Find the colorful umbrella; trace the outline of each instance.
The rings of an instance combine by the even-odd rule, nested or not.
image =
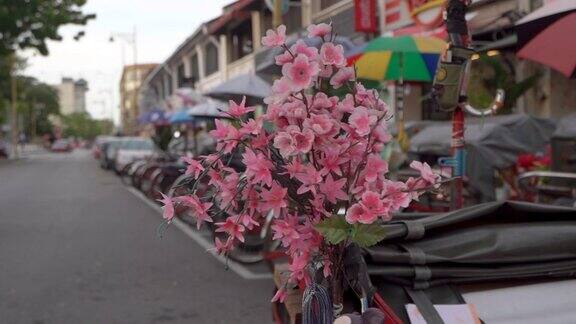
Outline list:
[[[431,82],[434,76],[438,60],[440,55],[447,46],[443,40],[433,37],[407,36],[401,36],[397,37],[380,37],[373,40],[357,50],[358,51],[349,56],[348,61],[350,65],[355,64],[358,78],[363,79],[382,81],[384,80],[403,81],[416,81]]]
[[[348,65],[355,65],[358,79],[381,81],[389,80],[399,82],[396,88],[395,101],[396,118],[398,125],[398,134],[397,139],[401,147],[407,152],[410,141],[404,129],[404,121],[403,104],[404,90],[403,85],[404,81],[412,81],[431,82],[435,73],[439,57],[447,46],[443,40],[433,37],[407,36],[379,37],[369,42],[355,54],[348,56]]]
[[[576,11],[559,19],[548,26],[531,40],[517,53],[518,57],[531,60],[548,66],[560,72],[569,78],[576,78],[576,42],[568,40],[571,36],[567,35],[567,31],[576,31]]]

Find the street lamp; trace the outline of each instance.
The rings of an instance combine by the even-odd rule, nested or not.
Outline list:
[[[138,93],[138,72],[137,63],[137,49],[136,26],[134,26],[132,33],[123,33],[115,32],[117,33],[112,33],[109,39],[110,42],[114,42],[117,38],[132,46],[133,58],[133,70],[132,74],[133,78],[132,99],[132,103],[131,107],[134,111],[136,116],[138,113],[137,109]],[[125,66],[124,47],[122,47],[122,61],[123,69]],[[120,107],[124,106],[124,102],[122,102]]]

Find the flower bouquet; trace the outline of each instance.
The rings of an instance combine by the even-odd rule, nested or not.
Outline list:
[[[247,116],[255,108],[246,106],[245,100],[239,103],[231,102],[227,112],[231,121],[216,120],[215,127],[211,134],[217,141],[216,153],[195,159],[187,158],[188,167],[186,172],[199,183],[207,177],[209,188],[208,194],[198,194],[193,186],[189,195],[174,197],[164,197],[164,217],[169,223],[174,216],[174,206],[178,204],[191,208],[199,226],[204,222],[212,222],[215,214],[224,215],[224,221],[215,223],[217,232],[226,233],[225,239],[216,238],[215,245],[218,252],[225,255],[242,242],[246,231],[258,226],[264,226],[265,215],[272,211],[275,215],[272,223],[273,239],[280,241],[289,257],[289,285],[312,285],[321,277],[334,305],[342,304],[342,264],[345,247],[351,244],[366,247],[376,244],[386,236],[378,222],[390,221],[392,213],[406,207],[423,192],[437,185],[439,178],[426,163],[412,162],[411,167],[419,171],[422,176],[402,182],[387,179],[388,165],[379,155],[390,138],[386,125],[391,113],[376,91],[367,89],[355,79],[355,68],[347,66],[342,46],[334,43],[334,35],[329,24],[319,24],[308,27],[308,37],[318,37],[323,41],[320,49],[308,46],[301,39],[289,48],[285,42],[285,25],[267,32],[261,43],[268,47],[281,47],[284,52],[275,58],[277,64],[282,67],[282,76],[273,83],[272,94],[264,100],[267,106],[266,114],[252,119]],[[231,153],[239,154],[246,171],[238,172],[229,165]],[[280,288],[273,299],[282,301],[286,296],[286,288]]]

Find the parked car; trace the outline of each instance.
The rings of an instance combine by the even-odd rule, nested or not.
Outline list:
[[[116,149],[120,144],[123,138],[118,137],[114,137],[108,139],[101,144],[100,147],[99,159],[101,168],[105,169],[109,169],[112,167],[115,156]]]
[[[72,142],[66,139],[59,139],[54,142],[50,148],[52,152],[70,152],[74,149],[73,148]]]
[[[114,137],[101,135],[102,136],[97,136],[93,143],[92,150],[93,157],[96,159],[100,159],[100,157],[102,153],[102,144],[113,139],[114,139]]]
[[[152,156],[154,153],[154,143],[150,139],[140,138],[133,138],[121,142],[116,151],[114,160],[113,165],[114,170],[118,173],[128,164],[137,160],[143,159]]]

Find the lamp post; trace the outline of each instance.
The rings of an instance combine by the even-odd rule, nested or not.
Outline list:
[[[132,47],[133,57],[133,69],[132,74],[133,84],[131,98],[132,103],[130,108],[134,110],[134,116],[138,115],[137,109],[138,101],[138,86],[139,80],[137,64],[137,40],[136,25],[131,33],[112,33],[110,38],[110,42],[114,42],[116,38],[120,39]],[[122,61],[123,69],[125,66],[124,51],[122,46]],[[123,107],[124,105],[123,101],[120,106]]]

